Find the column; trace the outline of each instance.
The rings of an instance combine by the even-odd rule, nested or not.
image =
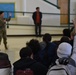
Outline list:
[[[26,0],[22,0],[22,11],[25,12],[26,12]],[[25,15],[25,14],[24,13],[24,15]]]

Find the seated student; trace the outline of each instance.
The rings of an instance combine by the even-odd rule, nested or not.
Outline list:
[[[73,45],[73,52],[72,52],[72,46],[69,43],[64,42],[59,45],[58,49],[57,49],[57,55],[58,55],[59,59],[56,60],[56,63],[57,65],[56,66],[55,69],[59,68],[61,66],[62,67],[64,66],[66,67],[66,71],[69,73],[68,75],[76,75],[76,20],[75,19],[73,23],[74,23],[75,26],[75,30],[74,30],[74,45]],[[55,73],[55,72],[52,72],[50,71],[54,66],[49,69],[49,71],[47,72],[47,75],[53,75],[53,73]],[[58,73],[60,73],[60,72],[57,72],[57,74],[56,75],[60,75]],[[71,52],[72,52],[72,55],[71,55]],[[61,72],[61,75],[62,75],[62,72]],[[56,68],[56,67],[58,67]],[[52,74],[51,74],[52,73]]]
[[[69,43],[70,45],[70,39],[66,36],[62,36],[60,40],[60,43],[65,42]]]
[[[63,29],[63,36],[66,36],[70,38],[70,29]]]
[[[18,75],[17,73],[18,73],[19,70],[26,70],[27,68],[30,68],[33,71],[34,75],[46,75],[47,69],[44,65],[42,65],[41,63],[37,62],[33,59],[33,54],[31,48],[28,47],[24,47],[21,49],[19,54],[20,54],[20,59],[16,61],[15,63],[13,64],[14,68],[13,69],[14,72],[13,73],[14,75]],[[20,74],[19,75],[20,75]]]
[[[39,53],[39,52],[41,49],[40,48],[40,44],[38,40],[36,39],[31,39],[30,41],[25,44],[30,47],[32,49],[33,55],[33,59],[34,59],[39,62],[40,62]]]
[[[49,67],[49,65],[53,64],[58,57],[57,57],[56,53],[57,45],[51,42],[52,37],[51,36],[49,33],[47,33],[43,35],[43,40],[40,44],[41,48],[41,51],[39,53],[40,58],[42,63],[43,64],[48,67]]]
[[[69,38],[70,42],[70,43],[72,46],[73,48],[73,42],[74,38],[73,37],[74,35],[72,31],[75,29],[73,27],[70,31],[70,29],[64,29],[63,32],[63,36],[67,36]]]
[[[53,74],[58,75],[71,75],[69,73],[70,73],[68,69],[70,69],[70,66],[73,70],[74,66],[73,68],[74,64],[72,64],[76,62],[72,59],[68,57],[72,56],[71,55],[72,50],[72,46],[68,43],[67,42],[63,42],[58,46],[57,53],[58,57],[60,57],[56,60],[56,64],[51,67],[50,68],[48,72],[47,71],[47,75],[55,75]],[[64,74],[67,72],[68,74]],[[74,75],[74,74],[75,73],[71,74]],[[67,66],[67,64],[68,64],[68,65]],[[75,66],[76,66],[76,65],[75,64]],[[56,70],[55,71],[55,69],[56,69]],[[59,69],[59,70],[58,71],[58,69]],[[63,71],[63,69],[64,69],[64,70]],[[52,72],[52,70],[53,70],[53,71]]]
[[[0,75],[10,75],[11,73],[11,64],[9,60],[8,55],[6,53],[0,52]]]
[[[72,34],[70,34],[70,29],[64,29],[63,32],[63,36],[59,39],[61,40],[56,41],[58,40],[51,41],[54,43],[55,43],[58,47],[60,43],[63,42],[67,42],[71,44],[73,47],[73,41],[71,37]]]

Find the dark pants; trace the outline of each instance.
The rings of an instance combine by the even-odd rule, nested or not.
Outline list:
[[[41,36],[41,25],[42,24],[38,23],[36,24],[35,25],[35,32],[36,36]]]

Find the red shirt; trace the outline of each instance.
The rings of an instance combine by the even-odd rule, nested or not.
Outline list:
[[[37,12],[36,21],[36,23],[40,23],[40,17],[39,12]]]

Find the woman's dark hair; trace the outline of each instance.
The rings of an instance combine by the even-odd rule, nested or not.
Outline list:
[[[28,46],[32,49],[33,54],[39,53],[38,52],[40,49],[40,45],[38,40],[34,39],[31,40],[25,44]]]
[[[30,57],[32,53],[32,50],[28,47],[23,47],[20,51],[20,56],[21,58]]]

